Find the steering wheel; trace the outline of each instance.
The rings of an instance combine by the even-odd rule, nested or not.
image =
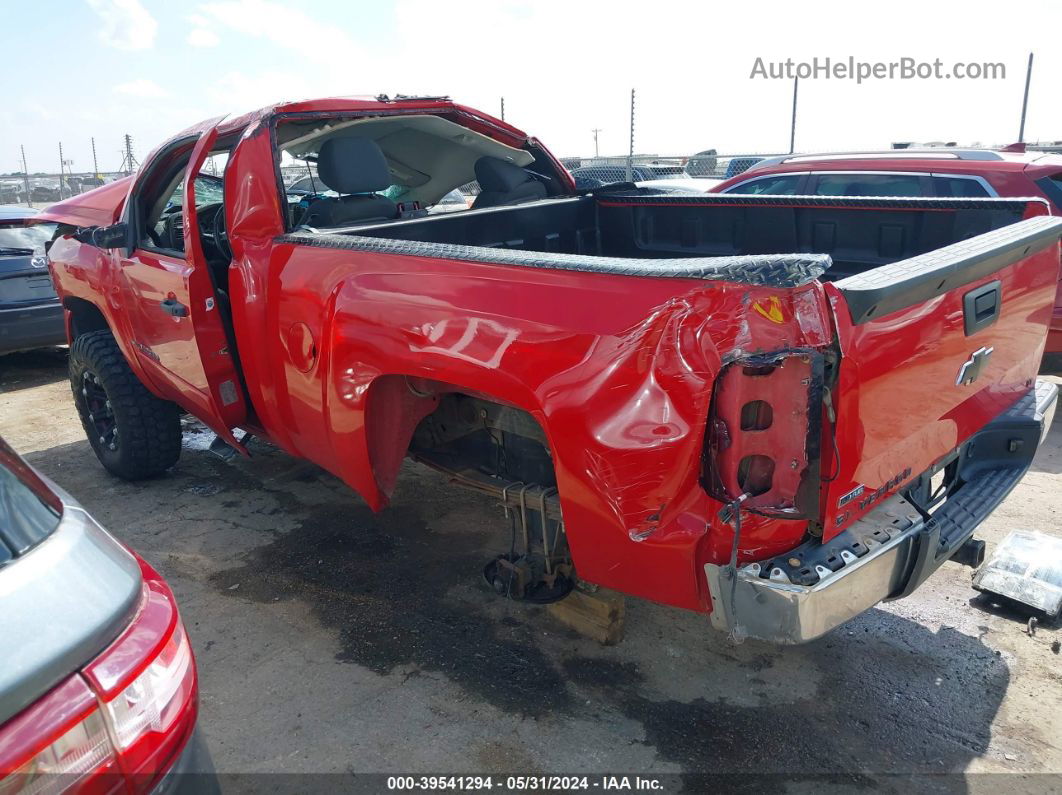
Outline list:
[[[170,249],[176,251],[184,251],[183,220],[181,212],[174,212],[164,216],[163,229],[160,236],[162,243]]]
[[[227,236],[227,232],[225,226],[225,209],[223,204],[218,204],[213,217],[211,225],[211,230],[215,247],[217,251],[226,262],[232,261],[232,253]]]

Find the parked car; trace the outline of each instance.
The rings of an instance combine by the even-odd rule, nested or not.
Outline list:
[[[679,194],[703,194],[709,190],[712,185],[720,180],[708,178],[678,177],[674,178],[663,178],[636,182],[637,187],[649,188],[666,193]]]
[[[729,158],[724,175],[723,179],[729,179],[748,170],[748,169],[767,158],[756,156],[738,156]]]
[[[120,478],[138,479],[173,466],[180,453],[182,409],[216,431],[215,447],[246,454],[243,432],[263,437],[339,476],[378,511],[387,505],[406,455],[447,473],[453,483],[494,495],[516,524],[498,529],[498,553],[484,574],[501,596],[545,601],[565,597],[575,578],[708,615],[717,628],[785,644],[812,640],[884,599],[908,595],[948,559],[976,565],[983,546],[972,534],[1026,472],[1057,406],[1057,386],[1034,377],[1055,294],[1062,225],[1039,200],[787,198],[729,195],[664,195],[634,187],[578,193],[569,174],[539,141],[481,112],[438,98],[333,98],[286,104],[180,133],[147,159],[126,192],[111,185],[51,207],[42,215],[60,226],[49,256],[69,319],[74,402],[100,463]],[[311,228],[296,227],[276,175],[276,162],[315,161],[323,183],[337,194],[310,202]],[[427,207],[474,177],[482,187],[470,212],[408,218],[386,192]],[[195,176],[211,152],[228,153],[222,202],[200,204]],[[179,235],[160,234],[171,222],[163,212],[184,173]]]
[[[31,225],[37,211],[29,208],[0,206],[0,354],[26,349],[66,344],[66,333],[63,312],[47,267],[45,246],[51,238],[55,225],[50,223]]]
[[[628,182],[626,165],[598,165],[596,166],[584,166],[573,170],[571,174],[578,189],[587,189],[615,183]],[[650,167],[641,165],[631,165],[631,182],[654,180],[659,178],[659,174]]]
[[[31,186],[30,193],[30,201],[39,203],[54,202],[61,198],[59,183],[55,180],[46,182],[39,182]]]
[[[762,160],[743,173],[714,187],[711,192],[723,193],[832,196],[907,196],[969,198],[1000,197],[1041,197],[1049,201],[1053,215],[1062,215],[1062,156],[1036,152],[987,150],[934,147],[926,149],[904,149],[875,152],[793,155]],[[1061,274],[1041,372],[1062,373],[1062,278]]]
[[[154,568],[107,533],[73,498],[35,471],[0,438],[0,638],[0,793],[217,791],[210,756],[197,725],[198,689],[194,656],[171,589]],[[180,773],[198,773],[183,780]]]
[[[15,204],[24,200],[25,196],[25,190],[24,186],[21,182],[9,181],[0,182],[0,205],[5,204]]]
[[[286,190],[289,196],[294,195],[312,195],[327,192],[327,189],[321,181],[315,177],[308,174],[305,176],[301,177],[288,186]]]
[[[684,169],[688,175],[695,177],[717,177],[718,158],[717,150],[713,148],[701,151],[689,158]]]

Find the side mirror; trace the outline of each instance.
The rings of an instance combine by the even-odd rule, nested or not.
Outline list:
[[[128,244],[129,227],[124,221],[119,223],[103,227],[96,226],[79,228],[73,237],[83,243],[89,244],[101,249],[121,248]]]

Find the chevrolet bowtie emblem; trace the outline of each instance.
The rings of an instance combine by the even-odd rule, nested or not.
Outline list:
[[[993,352],[995,348],[989,347],[982,347],[972,353],[970,357],[960,368],[956,382],[956,385],[970,385],[979,377],[987,366]]]

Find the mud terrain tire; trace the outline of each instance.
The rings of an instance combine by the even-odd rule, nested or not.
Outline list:
[[[74,401],[90,444],[103,466],[114,475],[127,480],[139,480],[157,475],[176,464],[181,452],[180,412],[177,404],[157,398],[147,390],[132,371],[110,332],[103,330],[79,335],[70,347],[69,370]]]

